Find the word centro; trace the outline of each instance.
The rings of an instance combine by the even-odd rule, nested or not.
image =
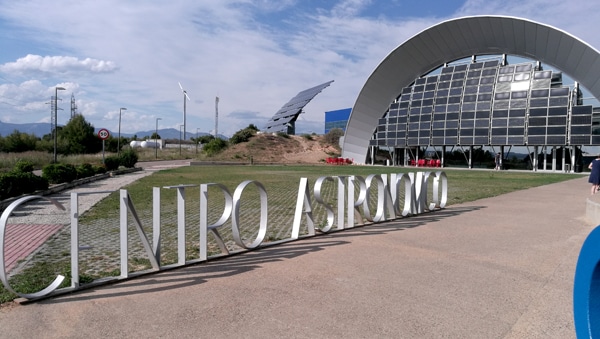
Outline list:
[[[447,201],[448,186],[446,174],[442,171],[432,172],[400,173],[388,174],[372,174],[364,178],[360,176],[322,176],[315,181],[312,196],[307,178],[301,178],[295,208],[291,237],[283,242],[306,236],[315,236],[315,231],[330,232],[336,225],[336,231],[370,223],[377,223],[445,208]],[[226,186],[216,183],[200,184],[199,260],[186,261],[186,206],[185,192],[186,188],[199,186],[193,184],[162,187],[177,190],[177,263],[162,267],[160,262],[161,242],[161,224],[160,215],[161,187],[153,187],[152,243],[147,237],[135,207],[127,190],[120,190],[120,245],[120,276],[103,280],[103,283],[129,278],[128,265],[128,215],[133,218],[134,226],[152,267],[148,273],[208,260],[208,232],[212,233],[223,255],[230,255],[229,251],[218,230],[230,219],[234,243],[245,250],[261,246],[267,234],[268,201],[266,189],[260,182],[248,180],[239,184],[232,195]],[[54,199],[40,196],[26,196],[11,203],[0,217],[0,279],[7,290],[27,299],[36,299],[56,293],[67,292],[83,288],[79,283],[79,195],[96,194],[108,192],[72,192],[70,200],[71,214],[71,286],[57,290],[65,277],[59,274],[50,285],[36,293],[19,293],[11,288],[5,268],[5,231],[9,217],[18,206],[30,200],[41,199],[49,201],[60,210],[65,210],[61,203]],[[243,241],[240,229],[240,209],[243,191],[250,185],[256,186],[260,197],[260,223],[256,237],[250,244]],[[220,218],[213,224],[208,223],[209,187],[223,194],[225,204]],[[337,183],[337,208],[325,200],[322,194],[326,182]],[[315,203],[321,205],[326,211],[327,221],[316,228],[313,216],[313,196]],[[300,231],[303,217],[306,222],[305,234],[301,235]],[[430,183],[432,195],[428,196]],[[135,277],[144,273],[136,272]]]

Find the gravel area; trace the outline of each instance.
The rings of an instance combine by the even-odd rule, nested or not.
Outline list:
[[[55,262],[69,260],[70,252],[70,239],[71,235],[70,228],[70,201],[72,192],[79,192],[79,216],[113,192],[129,184],[153,173],[150,169],[126,174],[118,175],[88,183],[54,194],[46,196],[60,203],[66,210],[61,210],[47,200],[43,199],[32,200],[18,207],[8,220],[8,224],[51,225],[62,225],[62,228],[41,246],[21,260],[17,266],[9,273],[13,276],[38,261],[49,262]],[[92,242],[85,229],[80,229],[80,247],[83,260],[87,255],[85,249],[91,250],[106,247],[98,245],[114,240],[98,236],[97,240]],[[110,228],[118,228],[118,224],[113,221]],[[118,256],[118,237],[114,247]],[[107,230],[97,230],[103,232]],[[86,239],[81,239],[84,235]]]

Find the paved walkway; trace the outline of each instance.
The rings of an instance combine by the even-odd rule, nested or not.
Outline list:
[[[29,258],[45,243],[47,239],[54,235],[70,222],[69,218],[70,212],[58,212],[55,206],[44,200],[37,200],[23,208],[26,212],[22,213],[20,209],[16,210],[6,229],[5,240],[6,245],[5,252],[5,266],[7,272],[11,272],[15,267],[19,268],[28,264],[25,259]],[[100,191],[105,192],[117,190],[145,176],[150,175],[153,171],[189,165],[189,161],[179,160],[163,161],[141,162],[137,164],[143,171],[119,175],[81,185],[49,196],[58,201],[69,211],[70,207],[70,192],[80,192]],[[80,195],[79,200],[79,213],[82,214],[110,193],[101,193],[90,195]]]
[[[0,308],[0,327],[4,337],[178,337],[187,338],[210,337],[375,338],[575,338],[572,316],[572,290],[574,271],[581,244],[593,227],[583,219],[589,189],[586,178],[581,178],[454,206],[433,213],[276,246],[204,264],[165,272],[26,305]]]

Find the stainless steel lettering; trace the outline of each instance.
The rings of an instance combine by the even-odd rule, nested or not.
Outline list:
[[[338,230],[364,225],[364,220],[376,223],[426,212],[445,207],[447,203],[448,180],[444,171],[432,172],[400,173],[387,175],[373,174],[364,178],[360,176],[321,176],[315,182],[312,196],[308,178],[300,178],[291,235],[287,241],[315,235],[315,224],[311,197],[326,210],[326,220],[317,223],[321,232],[329,232],[335,223]],[[200,186],[199,227],[199,259],[192,262],[207,261],[208,231],[212,232],[221,250],[221,254],[228,255],[229,251],[218,230],[231,219],[231,229],[234,242],[241,248],[250,249],[261,246],[266,236],[268,228],[268,201],[266,188],[259,182],[248,180],[239,184],[232,195],[225,185],[216,183],[168,186],[163,188],[177,190],[177,265],[185,265],[185,224],[186,220],[185,205],[185,188]],[[154,270],[162,269],[160,261],[161,244],[160,231],[161,220],[160,215],[161,196],[159,187],[153,187],[153,232],[152,247],[143,229],[142,224],[127,190],[120,190],[120,259],[121,275],[117,279],[128,279],[128,215],[132,216],[138,234]],[[4,246],[6,226],[11,213],[20,205],[35,199],[43,199],[52,203],[60,210],[66,209],[56,200],[39,196],[27,196],[17,200],[7,207],[0,217],[0,280],[8,290],[24,298],[33,299],[42,297],[54,292],[64,280],[64,276],[58,275],[49,286],[35,293],[25,294],[14,291],[8,283],[5,267]],[[260,197],[260,219],[256,238],[248,245],[240,232],[242,215],[241,208],[243,191],[250,185],[254,185]],[[80,192],[71,194],[71,287],[62,290],[79,289],[79,268],[78,195],[101,193],[99,192]],[[211,188],[223,193],[224,207],[220,217],[216,222],[209,224],[208,218],[209,192]],[[323,194],[327,182],[337,186],[337,212],[331,203],[326,201]],[[305,233],[301,234],[303,215],[307,226]],[[376,205],[374,216],[372,209]]]

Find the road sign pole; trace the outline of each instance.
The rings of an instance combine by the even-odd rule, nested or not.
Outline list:
[[[98,131],[98,136],[102,141],[102,163],[105,164],[105,141],[110,135],[110,134],[108,130],[103,128]]]

